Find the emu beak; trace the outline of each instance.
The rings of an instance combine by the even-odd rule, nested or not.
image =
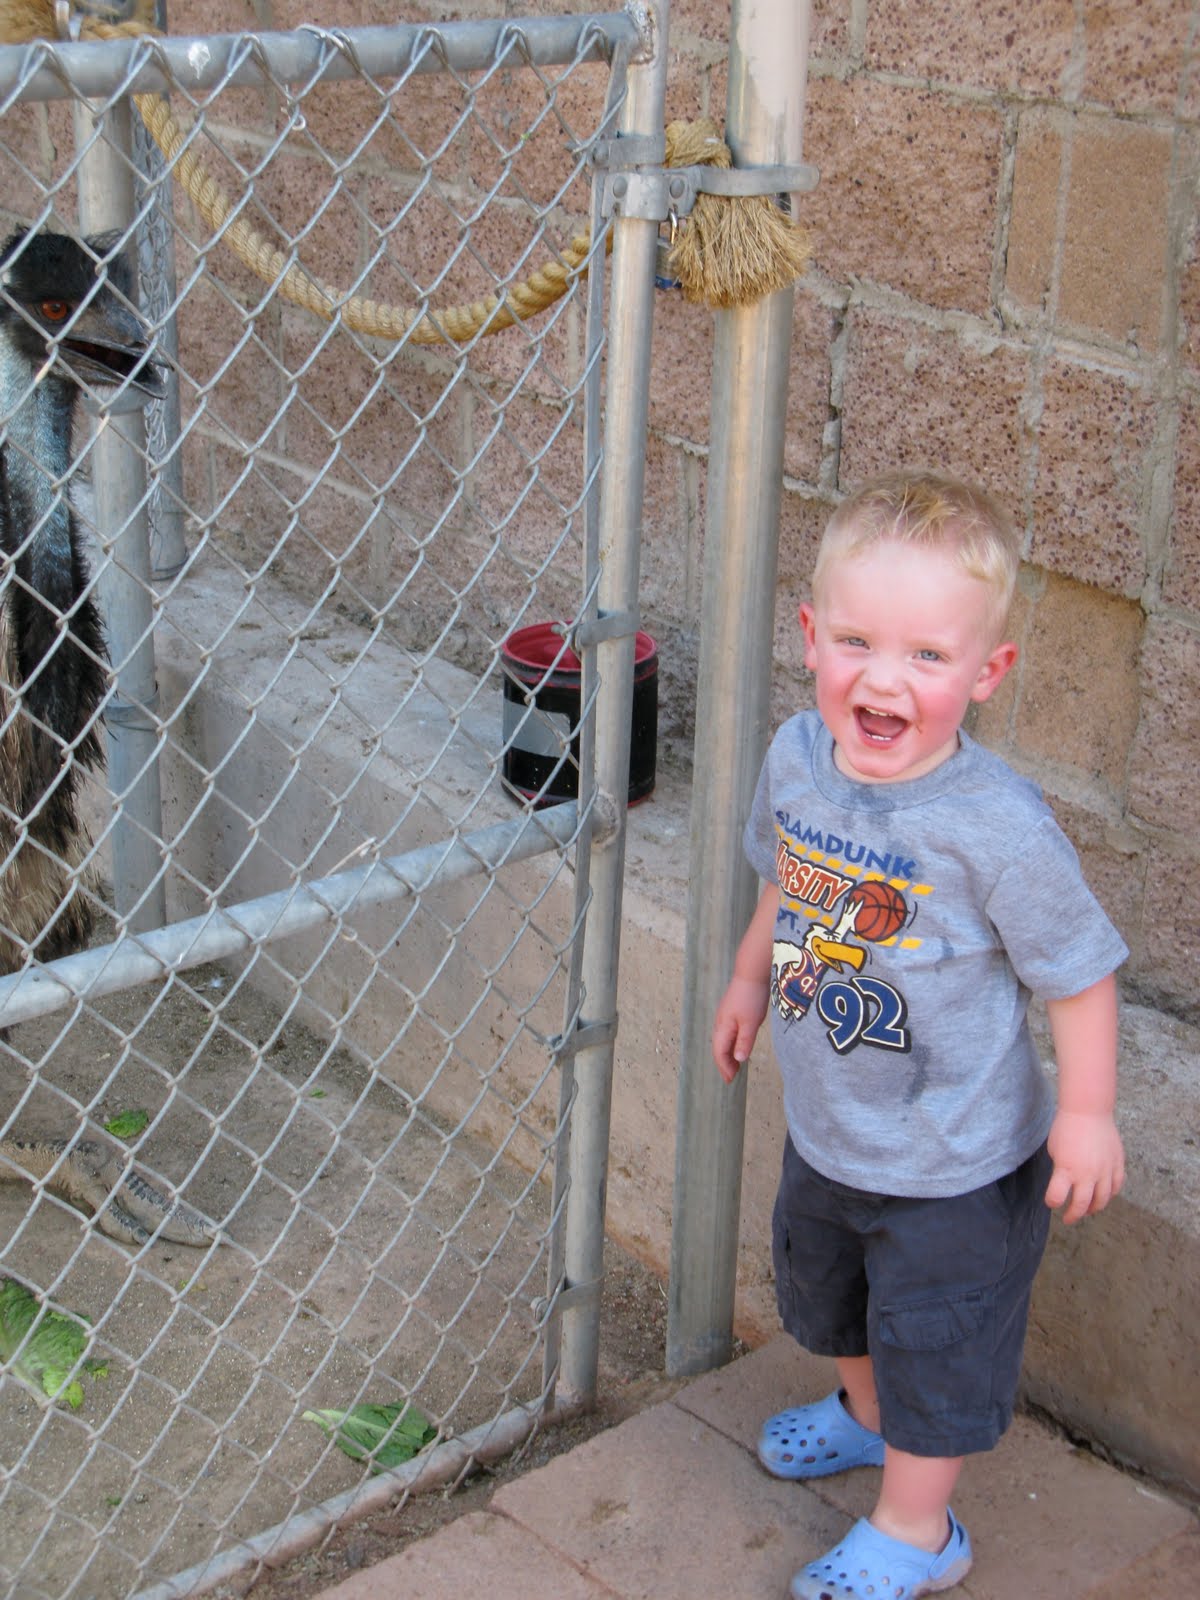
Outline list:
[[[166,388],[163,369],[150,358],[141,323],[123,306],[107,296],[102,304],[93,303],[78,313],[58,343],[58,353],[74,377],[83,384],[132,388],[152,398],[162,398]]]

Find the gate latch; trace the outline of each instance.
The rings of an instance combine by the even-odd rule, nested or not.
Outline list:
[[[812,191],[819,181],[819,170],[808,164],[784,164],[731,168],[698,165],[666,168],[661,165],[665,152],[665,139],[639,135],[598,141],[592,148],[590,160],[601,172],[601,210],[603,217],[621,216],[657,222],[689,215],[699,193],[736,197]]]

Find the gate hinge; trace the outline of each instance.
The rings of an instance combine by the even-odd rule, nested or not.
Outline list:
[[[538,1296],[531,1300],[530,1309],[535,1327],[540,1328],[550,1315],[558,1316],[567,1311],[594,1306],[598,1301],[604,1280],[598,1279],[577,1283],[569,1283],[564,1279],[561,1285],[552,1295]]]
[[[580,1019],[565,1033],[553,1037],[548,1041],[552,1053],[559,1058],[571,1056],[582,1050],[610,1044],[615,1040],[617,1031],[617,1018],[601,1022],[590,1022]]]
[[[555,629],[575,651],[593,644],[637,635],[641,619],[633,611],[600,611],[594,619],[583,619],[570,623],[556,624]]]

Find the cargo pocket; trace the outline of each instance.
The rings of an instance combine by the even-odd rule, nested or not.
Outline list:
[[[992,1361],[995,1338],[995,1291],[990,1288],[979,1288],[938,1297],[880,1307],[879,1324],[881,1378],[908,1414],[934,1421],[957,1418],[970,1426],[991,1415],[992,1407]]]
[[[979,1334],[989,1313],[992,1296],[979,1289],[948,1298],[931,1299],[883,1308],[880,1317],[880,1330],[884,1342],[900,1349],[917,1352],[942,1350]]]

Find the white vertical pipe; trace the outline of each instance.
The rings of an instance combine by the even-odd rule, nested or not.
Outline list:
[[[621,216],[615,220],[610,295],[604,457],[601,494],[599,610],[637,613],[650,352],[658,223]],[[559,1389],[568,1403],[591,1399],[596,1390],[599,1352],[599,1287],[602,1274],[613,1060],[612,1040],[578,1051],[575,1064],[576,1088],[569,1158],[570,1189],[565,1252],[566,1284],[592,1290],[581,1303],[564,1311]],[[596,648],[600,685],[596,708],[596,779],[603,816],[591,848],[593,899],[588,912],[582,965],[584,1021],[607,1021],[616,1017],[619,943],[625,847],[635,640],[632,635],[602,643]],[[631,64],[620,129],[623,134],[662,136],[665,104],[667,0],[645,6],[651,25],[652,48],[647,58]]]
[[[747,1073],[726,1088],[711,1059],[710,1036],[716,1006],[732,972],[733,958],[756,901],[757,882],[742,853],[741,838],[767,742],[783,452],[794,294],[790,287],[749,306],[716,314],[700,663],[698,677],[690,859],[700,866],[689,887],[666,1368],[676,1376],[702,1371],[728,1360],[732,1345]],[[733,0],[726,138],[738,166],[800,162],[809,19],[808,0]]]
[[[157,326],[158,347],[164,359],[165,395],[148,417],[151,451],[159,466],[151,507],[152,539],[152,579],[163,582],[176,575],[186,562],[181,434],[181,406],[178,367],[178,326],[174,308],[177,296],[172,179],[166,176],[166,161],[139,117],[133,127],[140,164],[147,180],[158,183],[157,202],[143,231],[142,243],[154,275],[152,282],[143,274],[144,311]],[[162,34],[168,31],[167,0],[155,0],[155,25]]]
[[[117,691],[105,711],[108,749],[108,779],[117,812],[111,832],[114,902],[119,919],[134,932],[161,926],[166,921],[157,725],[153,714],[156,692],[146,475],[146,426],[140,404],[116,414],[102,413],[90,459],[93,488],[93,516],[102,557],[97,585]],[[78,101],[74,108],[77,146],[86,150],[79,168],[79,224],[84,234],[131,227],[135,204],[131,110],[128,100],[120,100],[96,115]]]

